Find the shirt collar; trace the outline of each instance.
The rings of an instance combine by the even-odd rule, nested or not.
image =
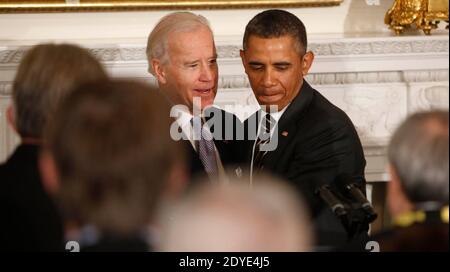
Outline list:
[[[174,107],[173,109],[173,113],[175,113],[173,117],[175,117],[177,122],[181,128],[185,128],[186,126],[190,126],[191,118],[192,120],[193,116],[186,107]]]
[[[271,112],[269,113],[275,122],[278,123],[279,120],[289,106],[291,104],[289,103],[288,105],[284,107],[281,111]],[[263,116],[268,113],[266,111],[262,109],[262,116]]]

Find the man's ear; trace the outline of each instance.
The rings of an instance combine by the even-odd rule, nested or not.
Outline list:
[[[314,60],[314,53],[310,51],[309,51],[303,56],[302,71],[303,76],[306,76],[308,73],[311,67]]]
[[[391,164],[388,165],[389,181],[387,187],[388,199],[390,194],[391,197],[393,197],[397,196],[400,191],[399,181],[397,173],[393,165]]]
[[[52,154],[48,150],[44,150],[40,153],[39,162],[39,168],[44,189],[51,195],[55,195],[59,189],[59,176],[56,165],[55,161]]]
[[[247,73],[247,63],[245,58],[245,54],[244,50],[240,50],[240,55],[242,62],[242,63],[244,67],[245,72]]]
[[[405,212],[411,211],[414,207],[407,197],[405,193],[400,179],[395,168],[392,164],[389,164],[389,168],[390,180],[387,185],[387,202],[391,216],[395,217]]]
[[[162,60],[156,59],[152,59],[151,62],[152,67],[155,74],[156,78],[160,84],[166,84],[167,82],[166,74],[165,71],[164,66],[161,61]]]
[[[6,115],[7,121],[12,129],[17,133],[19,133],[18,132],[15,120],[14,108],[13,107],[11,103],[7,108],[6,111]]]

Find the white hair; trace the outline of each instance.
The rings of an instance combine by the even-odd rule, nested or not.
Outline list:
[[[168,57],[167,47],[169,34],[176,32],[190,32],[202,26],[207,27],[212,32],[210,25],[207,19],[201,15],[197,15],[190,12],[175,12],[163,17],[156,25],[150,34],[148,38],[146,52],[149,66],[148,71],[155,76],[151,63],[152,59],[158,59],[167,63]]]

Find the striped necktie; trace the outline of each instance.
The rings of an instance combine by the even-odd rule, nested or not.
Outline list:
[[[218,167],[216,157],[215,147],[212,135],[207,126],[205,126],[202,118],[199,117],[191,119],[194,129],[194,135],[198,136],[194,139],[200,139],[195,141],[196,150],[207,174],[211,177],[217,176],[218,172]]]
[[[262,150],[261,147],[270,142],[271,134],[270,136],[271,129],[275,124],[275,120],[271,116],[270,114],[266,114],[263,118],[262,122],[261,123],[261,128],[256,141],[253,165],[253,169],[254,169],[256,173],[257,171],[263,169],[263,162],[264,158],[268,152],[267,150]]]

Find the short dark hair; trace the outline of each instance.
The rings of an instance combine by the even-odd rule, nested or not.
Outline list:
[[[159,92],[144,84],[128,81],[100,81],[82,85],[72,92],[58,109],[54,122],[50,123],[45,135],[46,145],[53,157],[58,171],[61,184],[59,200],[64,212],[85,224],[90,223],[102,230],[114,233],[135,231],[149,220],[164,189],[169,176],[175,165],[183,162],[183,153],[178,143],[170,138],[170,125],[171,121],[168,102]]]
[[[252,35],[264,38],[276,38],[288,35],[293,37],[297,41],[298,51],[301,54],[305,54],[307,49],[307,36],[305,27],[302,21],[298,17],[291,13],[283,10],[271,9],[273,10],[267,10],[258,14],[247,24],[244,35],[243,42],[243,49],[247,50],[248,40]]]

